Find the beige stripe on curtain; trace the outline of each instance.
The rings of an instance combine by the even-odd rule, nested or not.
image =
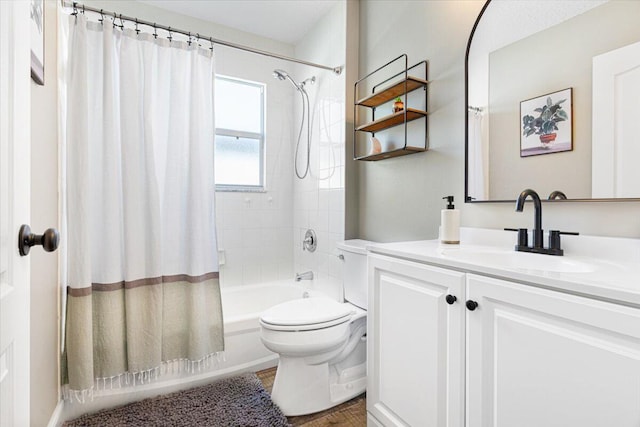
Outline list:
[[[222,313],[216,243],[213,156],[214,120],[213,103],[213,52],[182,42],[154,39],[152,35],[116,28],[107,20],[102,25],[81,15],[64,17],[61,83],[62,117],[62,192],[64,244],[62,272],[63,286],[67,287],[63,363],[63,382],[69,395],[82,399],[101,381],[136,382],[154,378],[165,368],[179,362],[190,370],[205,366],[224,349]]]
[[[136,374],[153,371],[165,362],[184,361],[202,362],[206,357],[222,350],[224,346],[222,320],[222,314],[217,303],[220,299],[218,277],[197,282],[187,281],[175,281],[147,286],[114,289],[107,291],[70,292],[67,307],[67,325],[84,324],[92,325],[91,331],[80,328],[71,328],[67,337],[66,362],[77,371],[77,381],[85,381],[93,385],[94,379],[113,378],[125,373]],[[85,350],[88,341],[93,341],[93,363],[88,365]],[[67,373],[64,383],[74,388]]]

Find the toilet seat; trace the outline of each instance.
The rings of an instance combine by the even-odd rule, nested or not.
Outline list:
[[[355,309],[349,304],[339,303],[331,299],[323,297],[315,297],[288,301],[277,305],[263,312],[260,321],[261,325],[267,329],[279,331],[308,331],[326,328],[344,323],[350,320],[355,313]]]

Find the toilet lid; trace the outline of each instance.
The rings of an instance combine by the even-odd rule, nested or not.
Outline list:
[[[264,311],[261,317],[261,323],[268,325],[288,327],[289,326],[295,326],[298,330],[305,326],[318,328],[332,326],[348,320],[354,313],[354,309],[348,304],[342,304],[328,298],[322,297],[313,297],[288,301],[277,305]]]

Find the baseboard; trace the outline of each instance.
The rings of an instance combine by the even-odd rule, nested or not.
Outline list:
[[[383,425],[373,416],[368,412],[367,413],[367,427],[383,427]]]
[[[56,406],[47,425],[47,427],[58,427],[61,423],[60,417],[63,411],[64,407],[64,400],[61,399]]]

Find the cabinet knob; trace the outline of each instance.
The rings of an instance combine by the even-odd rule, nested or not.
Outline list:
[[[471,300],[467,300],[466,302],[466,306],[468,310],[473,311],[478,307],[478,303],[475,301]]]
[[[445,297],[446,302],[450,305],[454,304],[457,300],[457,297],[453,295],[449,294]]]

